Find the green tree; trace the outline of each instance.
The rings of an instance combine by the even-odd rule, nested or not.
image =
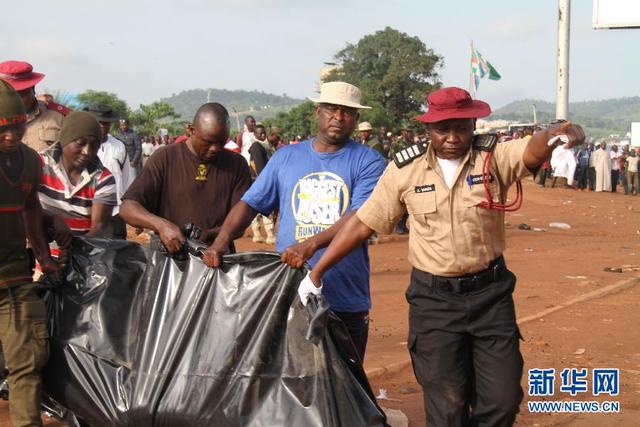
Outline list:
[[[116,94],[103,91],[87,90],[77,96],[77,100],[81,103],[83,107],[99,104],[109,106],[117,114],[119,118],[128,119],[130,118],[131,111],[127,103],[119,98]]]
[[[53,90],[45,89],[44,92],[50,94],[53,98],[54,102],[66,106],[72,110],[76,110],[82,107],[82,103],[78,98],[78,96],[69,92],[62,90]]]
[[[264,120],[265,126],[276,126],[280,128],[284,138],[291,139],[298,135],[304,138],[305,136],[315,134],[317,130],[316,126],[315,109],[314,103],[308,100],[294,107],[286,113],[279,113],[275,118]]]
[[[175,120],[181,118],[167,102],[155,102],[148,105],[140,105],[140,109],[132,113],[130,118],[132,124],[140,134],[145,135],[155,134],[159,128],[173,128],[176,124]]]
[[[363,102],[373,108],[363,111],[360,119],[369,121],[376,126],[384,125],[392,128],[397,126],[402,120],[411,119],[419,114],[425,100],[425,95],[441,86],[438,70],[442,67],[443,59],[426,46],[418,37],[413,37],[386,26],[384,30],[365,36],[355,44],[349,44],[334,56],[340,66],[329,74],[326,81],[344,81],[357,85],[363,93]]]

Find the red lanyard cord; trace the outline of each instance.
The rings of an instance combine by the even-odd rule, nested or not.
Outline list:
[[[488,209],[492,209],[500,211],[509,212],[517,211],[521,208],[523,201],[523,190],[521,180],[516,180],[516,197],[514,201],[507,205],[501,203],[493,202],[493,196],[490,187],[491,176],[490,171],[490,166],[493,155],[493,151],[489,151],[484,159],[482,179],[487,200],[480,203],[477,207]]]

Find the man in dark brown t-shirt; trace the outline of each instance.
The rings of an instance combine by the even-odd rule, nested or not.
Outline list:
[[[200,107],[190,127],[191,137],[183,144],[174,144],[161,148],[147,162],[140,175],[124,194],[120,214],[123,219],[132,226],[149,228],[156,232],[169,252],[174,253],[180,250],[185,239],[180,229],[188,223],[193,223],[203,230],[201,240],[209,245],[216,236],[227,214],[240,199],[251,183],[249,167],[242,156],[224,149],[229,135],[229,118],[227,110],[219,103],[207,103]]]

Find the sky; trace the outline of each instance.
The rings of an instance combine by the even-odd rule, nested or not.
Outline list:
[[[496,109],[518,99],[531,98],[554,101],[556,88],[557,0],[489,0],[480,1],[435,0],[322,0],[64,0],[57,2],[33,0],[13,3],[0,17],[0,60],[25,60],[47,76],[38,88],[78,93],[90,89],[114,92],[133,108],[188,89],[204,88],[257,90],[300,98],[312,96],[323,62],[333,60],[334,54],[345,46],[388,26],[419,38],[445,61],[440,74],[443,85],[469,88],[470,41],[503,77],[500,81],[482,80],[477,95]],[[573,0],[571,11],[571,37],[569,97],[571,102],[633,96],[640,96],[640,55],[636,54],[640,41],[640,29],[622,30],[592,30],[593,0]]]

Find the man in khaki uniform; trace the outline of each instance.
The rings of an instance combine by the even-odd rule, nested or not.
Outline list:
[[[504,211],[508,188],[517,180],[530,174],[549,158],[559,135],[566,135],[567,148],[584,141],[584,134],[579,126],[566,122],[537,133],[530,138],[512,141],[489,147],[480,145],[474,138],[475,119],[489,115],[491,111],[488,104],[473,99],[462,89],[453,87],[438,90],[428,96],[428,111],[417,119],[429,124],[430,145],[417,151],[413,147],[403,150],[399,164],[390,164],[370,197],[335,237],[323,256],[300,285],[299,293],[303,301],[320,286],[323,273],[374,231],[390,233],[399,217],[406,211],[410,214],[409,260],[413,266],[410,285],[406,294],[410,307],[408,344],[416,377],[423,388],[429,426],[452,426],[473,425],[508,426],[513,424],[523,395],[520,385],[523,362],[519,349],[519,336],[512,295],[517,278],[506,268],[502,254],[505,248]],[[483,167],[490,154],[489,175],[483,175]],[[483,177],[488,181],[490,196],[485,191]]]
[[[36,98],[35,87],[46,75],[34,71],[30,63],[19,61],[5,61],[0,64],[0,78],[13,86],[20,96],[27,113],[27,120],[26,131],[21,141],[38,152],[44,151],[57,140],[62,126],[63,119],[69,112],[68,108],[53,102],[45,102]]]
[[[41,395],[40,374],[48,358],[48,334],[46,324],[46,309],[32,281],[31,261],[25,246],[25,239],[29,238],[33,252],[44,273],[56,273],[59,269],[58,264],[51,259],[44,231],[46,224],[38,197],[41,172],[39,154],[20,142],[27,118],[23,105],[16,91],[4,81],[0,81],[0,172],[0,246],[0,336],[9,373],[8,377],[10,392],[10,410],[13,426],[30,426],[41,425],[39,408]]]

